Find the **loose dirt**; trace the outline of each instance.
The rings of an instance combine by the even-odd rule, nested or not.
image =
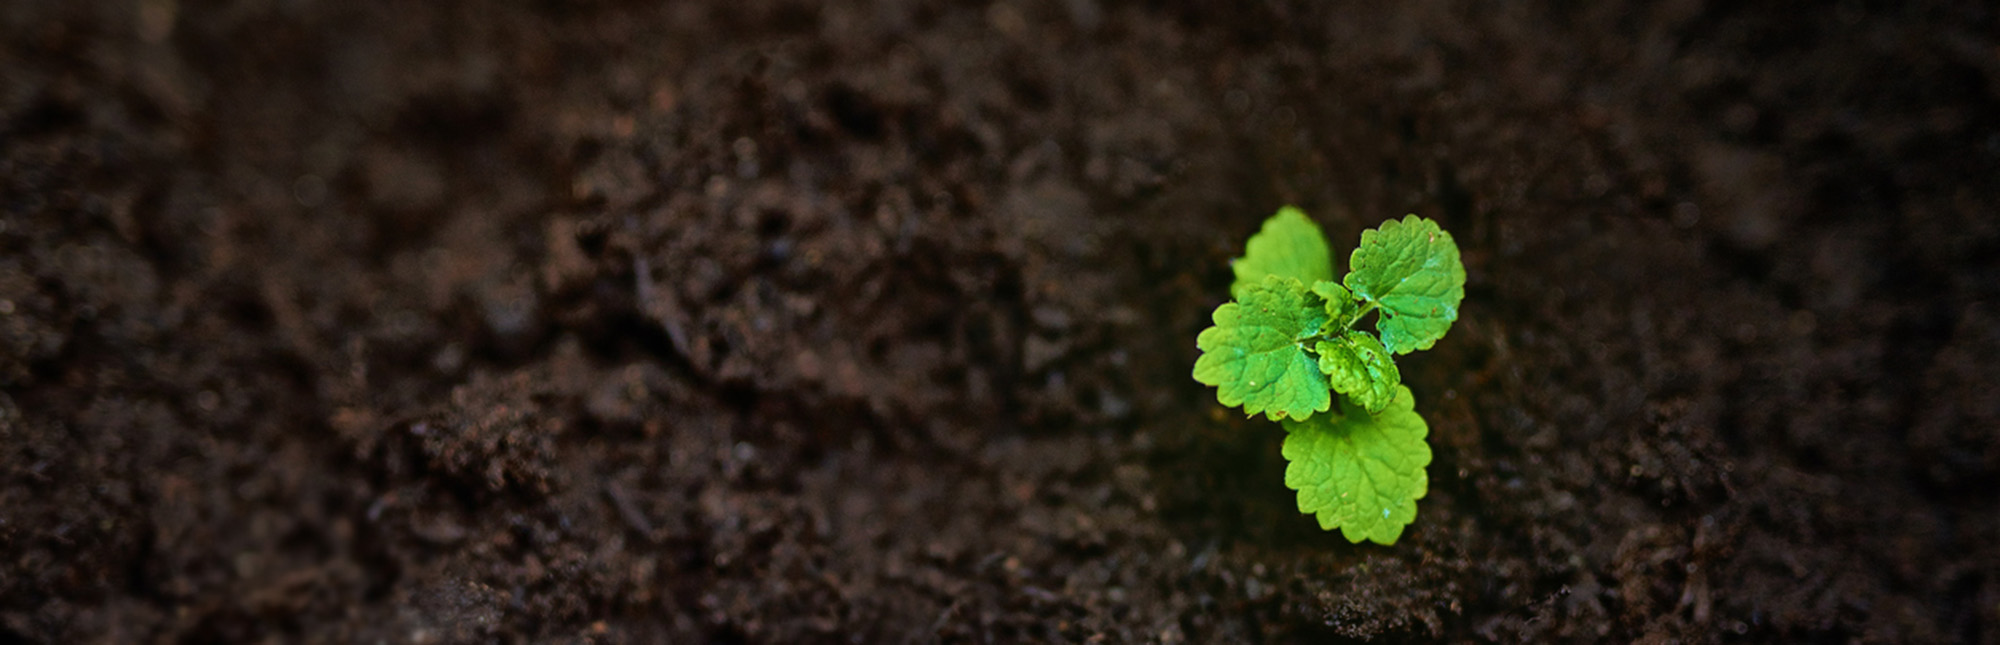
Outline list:
[[[26,1],[0,8],[0,642],[1336,642],[1348,639],[1528,642],[1996,642],[2000,637],[2000,203],[2000,14],[1973,2],[1787,9],[1696,3],[1179,3],[1088,0],[662,3]],[[1196,334],[1226,295],[1227,264],[1264,216],[1298,203],[1344,248],[1364,228],[1411,211],[1440,221],[1460,241],[1469,275],[1462,319],[1437,348],[1400,363],[1432,432],[1431,490],[1396,546],[1350,545],[1295,510],[1274,425],[1222,409],[1190,376]]]

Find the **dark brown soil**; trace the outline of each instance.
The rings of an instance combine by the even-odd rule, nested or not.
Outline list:
[[[743,0],[719,3],[18,0],[0,6],[0,642],[1324,642],[1329,641],[2000,642],[2000,12],[1976,3],[1839,3],[1823,8],[1748,8],[1737,3],[1191,3],[1054,0],[968,4]],[[1312,212],[1343,249],[1363,228],[1410,211],[1437,219],[1461,242],[1470,277],[1461,321],[1437,349],[1402,360],[1436,453],[1417,521],[1395,546],[1351,545],[1295,511],[1274,425],[1222,409],[1190,376],[1195,336],[1226,292],[1227,262],[1262,218],[1288,202]]]

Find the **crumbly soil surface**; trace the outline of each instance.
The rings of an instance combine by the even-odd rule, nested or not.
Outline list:
[[[1977,2],[1868,3],[1790,9],[1745,3],[920,1],[552,2],[24,1],[0,5],[0,642],[1344,642],[2000,642],[2000,14]],[[1417,520],[1394,546],[1352,545],[1296,511],[1275,425],[1222,408],[1190,375],[1195,336],[1227,293],[1228,262],[1263,218],[1289,202],[1317,217],[1342,256],[1361,230],[1414,211],[1455,235],[1469,272],[1461,319],[1436,349],[1401,359],[1435,453]]]

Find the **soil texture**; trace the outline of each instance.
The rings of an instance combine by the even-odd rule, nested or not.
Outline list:
[[[320,0],[16,0],[0,6],[0,642],[1639,642],[2000,642],[2000,10],[1983,3],[1462,2],[1146,1],[331,2]],[[1274,424],[1224,409],[1190,375],[1196,335],[1226,296],[1230,262],[1262,219],[1287,203],[1314,215],[1342,255],[1363,228],[1412,212],[1437,220],[1458,239],[1469,275],[1461,319],[1436,348],[1401,360],[1435,453],[1417,519],[1395,546],[1352,545],[1297,512]]]

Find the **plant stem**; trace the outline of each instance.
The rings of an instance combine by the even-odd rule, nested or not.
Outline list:
[[[1312,348],[1315,341],[1334,341],[1348,331],[1354,330],[1354,325],[1369,313],[1377,309],[1378,305],[1373,302],[1367,302],[1365,306],[1360,309],[1350,317],[1343,321],[1339,331],[1328,334],[1317,334],[1300,340],[1301,347]]]
[[[1366,305],[1360,309],[1344,323],[1343,327],[1347,329],[1352,329],[1364,316],[1378,308],[1378,304],[1373,301],[1368,301]]]

